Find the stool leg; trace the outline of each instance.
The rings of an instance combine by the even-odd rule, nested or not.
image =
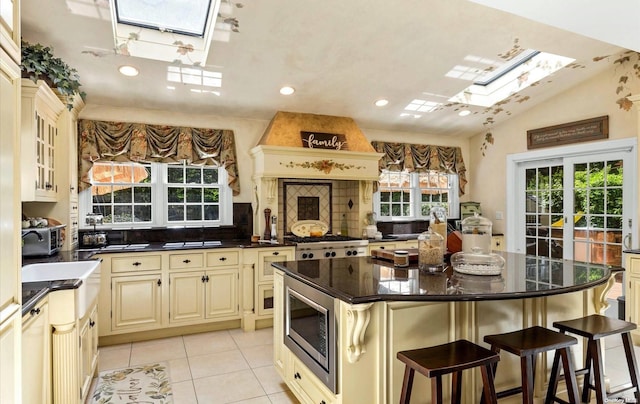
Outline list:
[[[591,379],[593,374],[593,359],[591,355],[591,351],[589,348],[589,344],[588,342],[585,363],[585,368],[587,369],[587,373],[585,374],[583,382],[582,401],[584,403],[589,403],[591,398],[591,387],[592,383]]]
[[[451,404],[460,404],[461,400],[462,384],[462,374],[461,370],[456,372],[453,372],[452,376],[451,397]]]
[[[522,402],[528,404],[533,404],[534,371],[535,366],[534,364],[535,360],[534,356],[525,356],[521,358],[521,367],[522,389]]]
[[[552,368],[546,397],[545,404],[549,404],[553,403],[556,394],[558,381],[559,377],[559,371],[560,353],[557,349],[554,356]]]
[[[576,379],[575,370],[572,359],[571,355],[571,351],[569,347],[560,350],[560,355],[562,356],[563,366],[569,402],[573,404],[579,404],[579,393]],[[555,395],[555,389],[554,391],[554,397]],[[557,379],[556,384],[557,386]]]
[[[400,400],[400,404],[409,404],[410,400],[411,393],[415,370],[406,365],[403,381],[403,385]]]
[[[432,389],[431,393],[432,399],[431,397],[431,402],[435,404],[443,404],[443,393],[442,376],[437,376],[432,378],[431,379],[431,389]]]
[[[494,376],[493,366],[489,365],[481,366],[481,370],[483,381],[483,394],[481,402],[492,404],[497,404],[497,398],[495,389]]]
[[[632,340],[629,332],[627,332],[622,334],[622,339],[630,375],[631,381],[636,390],[635,393],[636,402],[640,402],[640,387],[638,383],[638,368],[635,356]]]
[[[588,344],[588,348],[591,354],[593,365],[593,373],[595,381],[596,396],[597,404],[603,404],[606,399],[606,395],[604,379],[603,368],[603,362],[600,349],[601,349],[600,339],[596,340],[590,340]]]

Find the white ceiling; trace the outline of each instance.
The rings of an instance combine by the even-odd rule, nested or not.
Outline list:
[[[469,136],[482,132],[486,119],[492,117],[499,123],[573,86],[610,66],[608,61],[592,62],[593,57],[619,53],[622,48],[465,0],[232,0],[244,7],[233,7],[233,16],[239,21],[239,32],[231,34],[228,41],[213,41],[205,68],[222,72],[220,95],[194,93],[187,84],[168,91],[166,78],[168,63],[114,54],[108,0],[22,0],[22,33],[25,40],[53,46],[56,55],[79,71],[87,103],[156,109],[268,120],[279,110],[353,117],[361,127],[453,136]],[[523,90],[518,97],[501,106],[502,110],[471,107],[472,115],[458,117],[459,105],[446,106],[418,118],[401,116],[406,106],[414,99],[447,103],[447,99],[469,86],[470,82],[445,76],[455,65],[470,65],[464,57],[472,56],[496,60],[517,42],[520,46],[574,58],[578,67],[562,69],[539,84]],[[125,63],[139,67],[140,75],[133,78],[120,75],[116,69]],[[278,91],[283,84],[292,86],[298,91],[292,96],[281,96]],[[379,98],[389,98],[390,104],[380,109],[372,104]]]

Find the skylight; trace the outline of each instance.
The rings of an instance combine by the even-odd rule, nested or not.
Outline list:
[[[118,23],[176,33],[203,37],[209,9],[211,5],[211,0],[118,0],[114,0]]]
[[[201,66],[205,65],[211,42],[221,0],[114,0],[110,2],[116,51],[121,54],[171,62],[177,62]]]
[[[454,77],[474,81],[474,83],[453,97],[448,101],[469,105],[489,107],[522,90],[550,75],[574,61],[575,59],[532,50],[525,50],[504,64],[487,66],[484,59],[481,63],[485,65],[481,70],[482,74],[472,79],[472,68],[465,68],[457,66],[445,75],[448,77]],[[474,72],[479,72],[477,67]]]

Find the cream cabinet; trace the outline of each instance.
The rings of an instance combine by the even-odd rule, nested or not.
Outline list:
[[[21,345],[21,317],[19,312],[15,312],[12,316],[0,322],[0,402],[3,403],[20,403],[21,401]]]
[[[340,401],[295,355],[291,354],[287,356],[290,362],[287,370],[288,372],[286,378],[289,382],[289,385],[301,402],[307,404],[324,403],[326,404],[339,403]]]
[[[222,251],[207,252],[205,259],[203,253],[170,254],[169,262],[170,300],[169,323],[196,323],[211,319],[232,319],[239,318],[239,304],[238,289],[239,271],[238,267],[240,251],[226,249]],[[182,272],[181,270],[199,268],[199,271]],[[206,259],[206,268],[203,266]]]
[[[284,330],[284,319],[282,314],[278,313],[273,317],[274,345],[273,343],[274,357],[274,366],[281,376],[285,375],[285,363],[287,359],[287,353],[283,344]],[[274,291],[284,291],[284,276],[282,271],[274,271]],[[284,298],[283,293],[276,293],[274,296],[274,307],[284,307]]]
[[[491,249],[495,251],[505,251],[505,245],[504,236],[502,235],[493,235],[491,241]]]
[[[28,216],[53,218],[67,225],[64,232],[65,236],[62,250],[71,250],[79,245],[78,233],[79,225],[78,203],[77,128],[78,114],[85,105],[80,96],[74,97],[71,110],[63,106],[68,102],[66,97],[58,98],[57,94],[53,93],[43,84],[39,87],[29,80],[22,80],[23,95],[23,125],[32,125],[31,129],[27,126],[23,126],[22,143],[26,150],[32,150],[33,136],[29,135],[35,130],[40,136],[46,135],[44,139],[36,137],[35,153],[21,153],[28,160],[37,160],[41,162],[23,160],[23,172],[36,172],[36,182],[29,176],[22,177],[22,187],[23,213]],[[42,98],[56,105],[56,112],[63,105],[57,118],[55,128],[51,125],[52,116],[42,113],[48,109],[42,107],[28,116],[24,109],[26,105],[32,110],[43,103]],[[54,201],[57,203],[34,203],[29,201]],[[58,134],[49,140],[49,132]],[[38,185],[34,190],[34,183]]]
[[[80,348],[80,385],[82,402],[84,402],[89,392],[92,380],[98,364],[98,326],[97,305],[79,322]]]
[[[256,328],[256,323],[264,323],[263,327],[271,324],[273,316],[274,300],[274,293],[273,278],[274,270],[270,263],[281,261],[290,261],[295,259],[295,246],[279,246],[277,247],[271,247],[248,249],[244,251],[243,267],[247,273],[245,277],[243,292],[246,300],[244,317],[244,329],[248,331]],[[249,310],[250,306],[254,309]]]
[[[111,332],[120,332],[125,331],[129,332],[150,330],[158,328],[162,325],[162,275],[158,274],[118,276],[112,277],[110,281],[111,288],[109,295],[111,296],[110,313]]]
[[[22,317],[20,311],[20,209],[20,104],[21,100],[20,57],[20,0],[0,0],[0,9],[0,224],[0,300],[0,403],[21,403],[21,327]]]
[[[98,351],[96,337],[98,305],[97,299],[90,303],[82,317],[78,318],[77,307],[81,298],[78,289],[64,289],[50,292],[48,296],[49,306],[49,321],[51,326],[52,394],[52,403],[59,403],[80,404],[85,402],[88,394],[91,380],[97,369],[98,363]]]
[[[48,298],[45,297],[28,313],[23,316],[22,325],[22,404],[32,404],[51,403],[51,334],[48,316]]]
[[[627,253],[625,256],[625,277],[625,314],[626,320],[638,324],[640,323],[640,254],[631,254]],[[640,344],[640,330],[636,329],[631,334],[635,344]]]
[[[368,248],[368,254],[371,255],[371,250],[382,249],[388,250],[401,249],[418,248],[418,239],[412,239],[410,240],[405,240],[377,242],[375,241],[369,243]]]
[[[198,326],[201,331],[205,325],[230,320],[240,323],[240,280],[241,250],[236,248],[220,248],[216,249],[181,250],[101,254],[97,256],[102,258],[101,287],[98,314],[100,318],[99,337],[109,337],[102,342],[109,343],[128,341],[126,334],[160,331],[166,335],[178,332],[182,326]]]
[[[21,160],[22,167],[21,184],[22,201],[37,201],[56,202],[59,198],[56,173],[56,154],[61,151],[57,149],[58,135],[58,120],[65,107],[64,105],[47,84],[41,81],[35,83],[27,79],[22,79]]]

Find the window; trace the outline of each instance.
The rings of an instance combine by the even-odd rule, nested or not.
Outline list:
[[[447,208],[447,217],[454,218],[459,216],[458,189],[458,178],[456,174],[448,174],[435,171],[430,171],[422,173],[410,173],[406,171],[392,171],[384,170],[380,176],[380,184],[379,189],[375,196],[374,206],[378,219],[382,221],[403,220],[428,220],[431,207],[440,206]]]
[[[117,162],[100,162],[94,164],[90,172],[92,187],[81,194],[80,201],[82,217],[90,212],[99,213],[104,216],[104,224],[113,228],[130,228],[172,226],[213,226],[232,224],[232,193],[227,184],[227,175],[225,169],[208,166],[192,166],[184,164]]]

